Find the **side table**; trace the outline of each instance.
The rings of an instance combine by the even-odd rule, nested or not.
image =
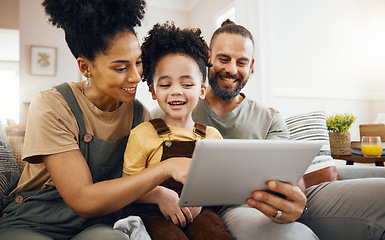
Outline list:
[[[332,155],[333,159],[339,159],[344,160],[346,161],[346,165],[353,165],[355,162],[360,163],[375,163],[376,166],[380,166],[384,167],[384,165],[385,157],[371,158],[366,157],[362,156],[352,155]]]

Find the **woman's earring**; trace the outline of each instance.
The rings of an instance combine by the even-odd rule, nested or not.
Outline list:
[[[85,81],[85,85],[86,87],[90,87],[91,85],[90,79],[88,75],[87,76],[87,80]]]

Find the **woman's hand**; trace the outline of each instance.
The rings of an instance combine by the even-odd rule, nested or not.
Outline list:
[[[257,209],[261,211],[265,215],[272,220],[279,223],[288,223],[296,221],[301,215],[305,207],[307,201],[306,197],[299,187],[294,185],[282,182],[276,181],[269,181],[268,186],[269,190],[285,195],[286,199],[265,191],[255,191],[252,196],[252,197],[247,200],[248,205]],[[280,212],[278,216],[277,214]]]
[[[162,162],[162,163],[166,164],[168,171],[169,176],[170,176],[175,180],[184,184],[190,166],[191,160],[191,158],[179,157],[177,158],[170,158]]]
[[[189,208],[187,207],[180,207],[178,206],[179,198],[178,194],[174,191],[170,189],[164,188],[161,195],[158,199],[157,202],[159,208],[162,213],[165,217],[167,219],[171,221],[175,224],[183,228],[189,223],[192,222],[193,218],[200,213],[195,211],[193,215]]]

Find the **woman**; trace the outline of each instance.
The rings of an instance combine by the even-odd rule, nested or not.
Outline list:
[[[0,218],[0,239],[86,239],[125,239],[123,233],[112,230],[111,225],[119,216],[116,212],[151,190],[165,179],[172,177],[176,180],[183,182],[189,165],[189,159],[170,159],[147,169],[133,176],[121,178],[123,155],[127,139],[131,129],[149,117],[148,111],[135,99],[136,89],[142,73],[141,50],[133,28],[138,25],[143,17],[145,4],[144,0],[84,0],[80,1],[66,0],[44,0],[43,5],[51,23],[65,30],[65,39],[78,64],[80,72],[88,79],[84,82],[74,83],[65,83],[37,94],[31,103],[28,117],[23,159],[28,162],[17,187],[12,194],[2,201],[3,208],[1,214],[7,216]]]

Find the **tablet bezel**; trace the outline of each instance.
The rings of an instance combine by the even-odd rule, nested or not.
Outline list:
[[[255,190],[267,190],[267,182],[270,180],[275,180],[292,183],[297,183],[301,178],[313,160],[319,152],[323,144],[317,141],[262,140],[248,139],[203,139],[197,141],[189,171],[180,197],[179,206],[203,206],[226,205],[240,205],[245,203]]]

